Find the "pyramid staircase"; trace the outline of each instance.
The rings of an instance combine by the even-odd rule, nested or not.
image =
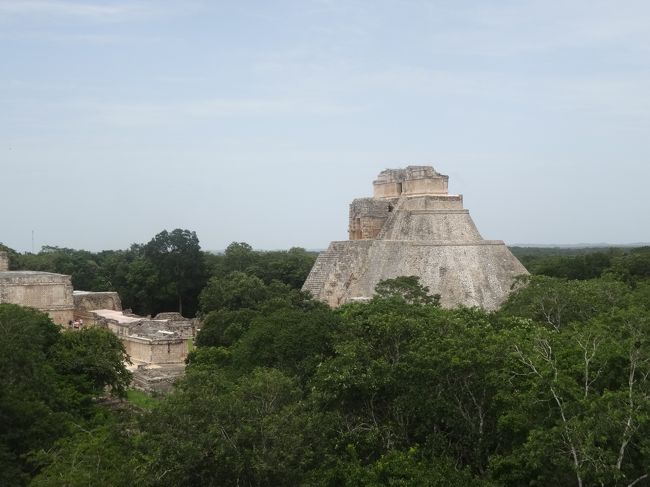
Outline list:
[[[327,280],[343,253],[343,245],[337,245],[337,242],[333,242],[326,250],[320,253],[304,285],[303,290],[308,291],[317,299],[325,286]]]

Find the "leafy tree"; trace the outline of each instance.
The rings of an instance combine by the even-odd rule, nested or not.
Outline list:
[[[247,272],[249,268],[255,264],[257,260],[258,254],[254,252],[251,246],[244,242],[232,242],[226,249],[219,264],[214,270],[216,275],[224,275],[233,272]]]
[[[124,363],[129,360],[121,340],[109,330],[94,327],[76,331],[64,331],[49,352],[52,363],[57,371],[75,381],[75,388],[88,396],[94,396],[101,395],[108,386],[115,395],[124,397],[133,376],[125,367]]]
[[[188,367],[185,371],[190,375],[197,370],[205,369],[213,372],[218,369],[219,374],[236,376],[236,373],[228,374],[232,363],[232,354],[231,350],[225,347],[215,346],[201,346],[194,349],[188,354],[187,363]]]
[[[632,249],[630,252],[620,255],[613,259],[611,267],[607,271],[607,273],[618,279],[623,281],[634,287],[639,283],[644,281],[650,279],[650,247],[640,247],[642,248]]]
[[[303,380],[312,375],[318,365],[333,353],[331,337],[339,325],[340,319],[329,309],[316,308],[311,310],[282,309],[267,315],[260,315],[252,321],[249,329],[233,348],[233,364],[239,370],[245,371],[259,367],[276,368],[292,376],[298,377]]]
[[[626,307],[630,298],[629,288],[623,283],[618,281],[602,279],[579,281],[571,281],[540,276],[533,276],[525,279],[523,285],[511,295],[501,309],[504,313],[515,316],[527,317],[555,328],[560,328],[573,321],[585,321],[614,307]]]
[[[92,397],[104,392],[104,386],[113,386],[113,392],[120,393],[130,378],[122,362],[124,355],[123,348],[115,336],[100,330],[61,333],[45,314],[32,309],[0,303],[0,462],[0,478],[15,477],[3,485],[22,485],[37,468],[33,456],[34,452],[48,449],[58,440],[92,419],[97,410]]]
[[[0,459],[3,463],[0,467],[0,474],[5,479],[4,485],[22,485],[28,478],[29,467],[25,455],[33,449],[48,445],[66,432],[69,424],[67,411],[75,408],[77,399],[73,391],[66,387],[59,387],[62,381],[48,360],[48,350],[56,343],[59,333],[58,327],[52,323],[45,314],[29,309],[7,304],[0,304]]]
[[[231,273],[224,278],[216,277],[211,278],[206,286],[200,295],[199,300],[202,314],[206,314],[212,311],[225,310],[234,310],[246,308],[251,309],[257,308],[263,302],[268,299],[269,293],[267,288],[261,279],[241,272],[237,271]]]
[[[127,257],[123,270],[114,277],[119,279],[116,289],[120,294],[124,307],[132,308],[134,312],[143,315],[153,315],[164,309],[169,309],[164,303],[169,301],[170,290],[169,286],[165,287],[161,281],[160,274],[154,264],[143,256],[143,251],[137,246],[132,246],[133,254]]]
[[[540,258],[528,263],[527,268],[532,274],[576,280],[594,279],[600,277],[605,270],[609,268],[615,255],[621,252],[610,248],[608,251],[591,252],[568,256],[564,255],[554,255]]]
[[[511,390],[501,423],[504,429],[513,433],[510,452],[492,457],[494,476],[512,485],[530,484],[549,485],[635,485],[648,476],[645,456],[649,451],[650,399],[650,316],[645,310],[630,309],[613,311],[584,323],[574,324],[558,331],[535,327],[515,339],[511,348],[512,367]]]
[[[283,283],[295,289],[300,289],[307,277],[317,257],[317,253],[307,251],[301,248],[292,248],[287,251],[255,251],[249,244],[242,242],[234,242],[227,247],[223,254],[206,254],[206,263],[210,275],[214,277],[224,277],[233,272],[242,272],[259,278],[267,285],[275,281]]]
[[[294,247],[287,251],[280,251],[258,252],[256,262],[248,267],[246,271],[260,278],[268,285],[274,281],[281,282],[295,289],[300,289],[304,283],[315,261],[316,255],[314,252],[308,252],[301,248]]]
[[[403,449],[416,444],[425,445],[436,456],[451,457],[459,464],[468,465],[477,473],[485,473],[489,456],[496,447],[495,435],[498,413],[497,394],[503,381],[501,351],[503,347],[497,331],[483,312],[476,310],[442,310],[434,305],[411,305],[399,300],[373,300],[367,304],[353,304],[341,308],[344,323],[334,345],[337,354],[319,367],[313,380],[314,399],[323,407],[336,410],[347,427],[341,441],[354,444],[362,461],[370,461],[395,449]]]
[[[239,340],[244,333],[248,330],[253,319],[259,315],[258,311],[244,308],[236,310],[222,309],[208,313],[202,321],[200,330],[196,338],[196,345],[199,347],[229,347]]]
[[[199,297],[201,313],[206,314],[213,311],[228,310],[254,309],[269,312],[279,308],[292,307],[306,309],[324,306],[319,303],[313,301],[309,295],[281,282],[273,281],[267,285],[260,278],[236,270],[224,277],[216,277],[211,278]]]
[[[30,486],[41,487],[94,486],[101,487],[109,485],[115,487],[137,485],[146,485],[147,479],[140,477],[140,466],[144,461],[140,454],[134,433],[137,427],[132,420],[110,417],[102,419],[102,423],[90,429],[79,429],[73,434],[60,439],[51,450],[39,452],[36,457],[44,466],[42,470],[31,482]]]
[[[194,298],[205,283],[205,268],[198,238],[195,232],[187,230],[176,229],[171,232],[163,231],[156,235],[149,243],[144,246],[144,257],[154,265],[158,272],[160,285],[176,300],[179,313],[183,313],[183,305],[185,301],[186,312],[192,315],[196,310],[197,304]]]
[[[328,471],[323,472],[322,477],[314,485],[331,486],[347,486],[380,487],[384,486],[423,487],[485,486],[491,485],[489,481],[477,479],[468,470],[459,470],[450,459],[442,458],[427,458],[415,448],[404,451],[394,450],[381,457],[371,464],[365,465],[360,461],[351,446],[350,451],[350,461],[340,461]]]
[[[326,449],[327,422],[321,416],[310,413],[300,400],[301,392],[293,380],[276,370],[260,369],[233,382],[214,372],[198,370],[189,374],[172,395],[146,420],[144,442],[148,450],[146,472],[153,485],[199,486],[260,485],[289,486],[300,485],[309,472],[323,459]]]
[[[376,296],[382,299],[386,299],[399,298],[410,304],[433,304],[438,305],[440,300],[440,294],[429,295],[429,288],[420,284],[418,276],[401,276],[396,278],[383,280],[378,283],[375,288]]]

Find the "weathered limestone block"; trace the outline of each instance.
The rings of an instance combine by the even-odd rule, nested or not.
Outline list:
[[[377,283],[385,279],[411,275],[419,276],[422,284],[429,287],[430,292],[441,294],[441,304],[446,307],[475,306],[490,310],[498,308],[506,298],[516,277],[528,272],[501,241],[489,241],[482,238],[467,210],[463,208],[462,195],[447,195],[448,177],[427,166],[410,166],[404,169],[382,171],[373,185],[375,197],[354,200],[350,207],[350,241],[331,242],[328,249],[319,255],[303,287],[315,297],[333,306],[338,306],[347,302],[372,298]]]
[[[381,230],[386,220],[390,215],[394,207],[394,203],[389,200],[370,198],[362,198],[360,199],[355,199],[350,206],[349,227],[349,236],[350,240],[372,239],[377,237]]]
[[[121,300],[117,292],[99,292],[81,291],[73,290],[74,310],[75,319],[82,319],[87,324],[92,324],[94,316],[91,311],[103,309],[118,311],[122,310]]]
[[[388,169],[381,172],[378,177],[373,183],[375,198],[393,198],[405,195],[436,194],[447,194],[448,180],[448,176],[438,173],[430,166],[409,166],[404,169]]]
[[[66,325],[73,317],[74,307],[73,303],[71,277],[66,275],[35,271],[2,271],[0,275],[0,303],[10,303],[34,308],[47,313],[54,322],[61,325]]]

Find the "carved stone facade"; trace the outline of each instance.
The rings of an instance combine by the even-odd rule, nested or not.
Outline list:
[[[454,307],[458,305],[477,306],[490,310],[495,309],[506,299],[516,276],[528,273],[502,241],[483,240],[463,203],[462,195],[448,195],[448,176],[439,173],[429,166],[410,166],[406,168],[382,171],[373,183],[374,197],[355,199],[350,206],[349,223],[349,241],[331,242],[328,249],[320,254],[303,288],[316,298],[335,306],[351,301],[371,298],[378,281],[399,276],[416,275],[431,292],[440,294],[443,307]]]
[[[9,271],[7,254],[0,251],[0,303],[8,303],[35,308],[48,314],[55,323],[66,326],[73,318],[74,310],[72,285],[70,276],[52,273],[36,271]]]
[[[122,310],[121,300],[117,292],[100,292],[73,290],[74,312],[75,319],[81,319],[86,323],[92,323],[93,317],[92,310],[103,309],[118,311]]]

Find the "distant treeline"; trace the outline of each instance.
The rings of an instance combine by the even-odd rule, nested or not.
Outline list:
[[[628,248],[624,247],[600,248],[545,248],[511,247],[511,251],[518,258],[531,274],[578,280],[592,279],[609,275],[618,279],[622,279],[631,284],[639,280],[650,277],[650,247]]]
[[[245,272],[260,278],[267,284],[274,280],[295,288],[301,288],[318,254],[299,248],[293,248],[287,251],[255,251],[249,244],[234,242],[222,253],[218,254],[202,251],[196,233],[188,230],[177,229],[170,232],[162,231],[145,244],[134,244],[127,250],[108,250],[96,252],[49,246],[44,246],[39,253],[19,253],[1,244],[0,249],[9,252],[11,269],[44,271],[71,275],[73,287],[78,290],[119,292],[124,307],[142,315],[156,314],[163,311],[181,311],[185,316],[192,317],[198,312],[198,295],[212,277],[223,277],[234,271]]]

